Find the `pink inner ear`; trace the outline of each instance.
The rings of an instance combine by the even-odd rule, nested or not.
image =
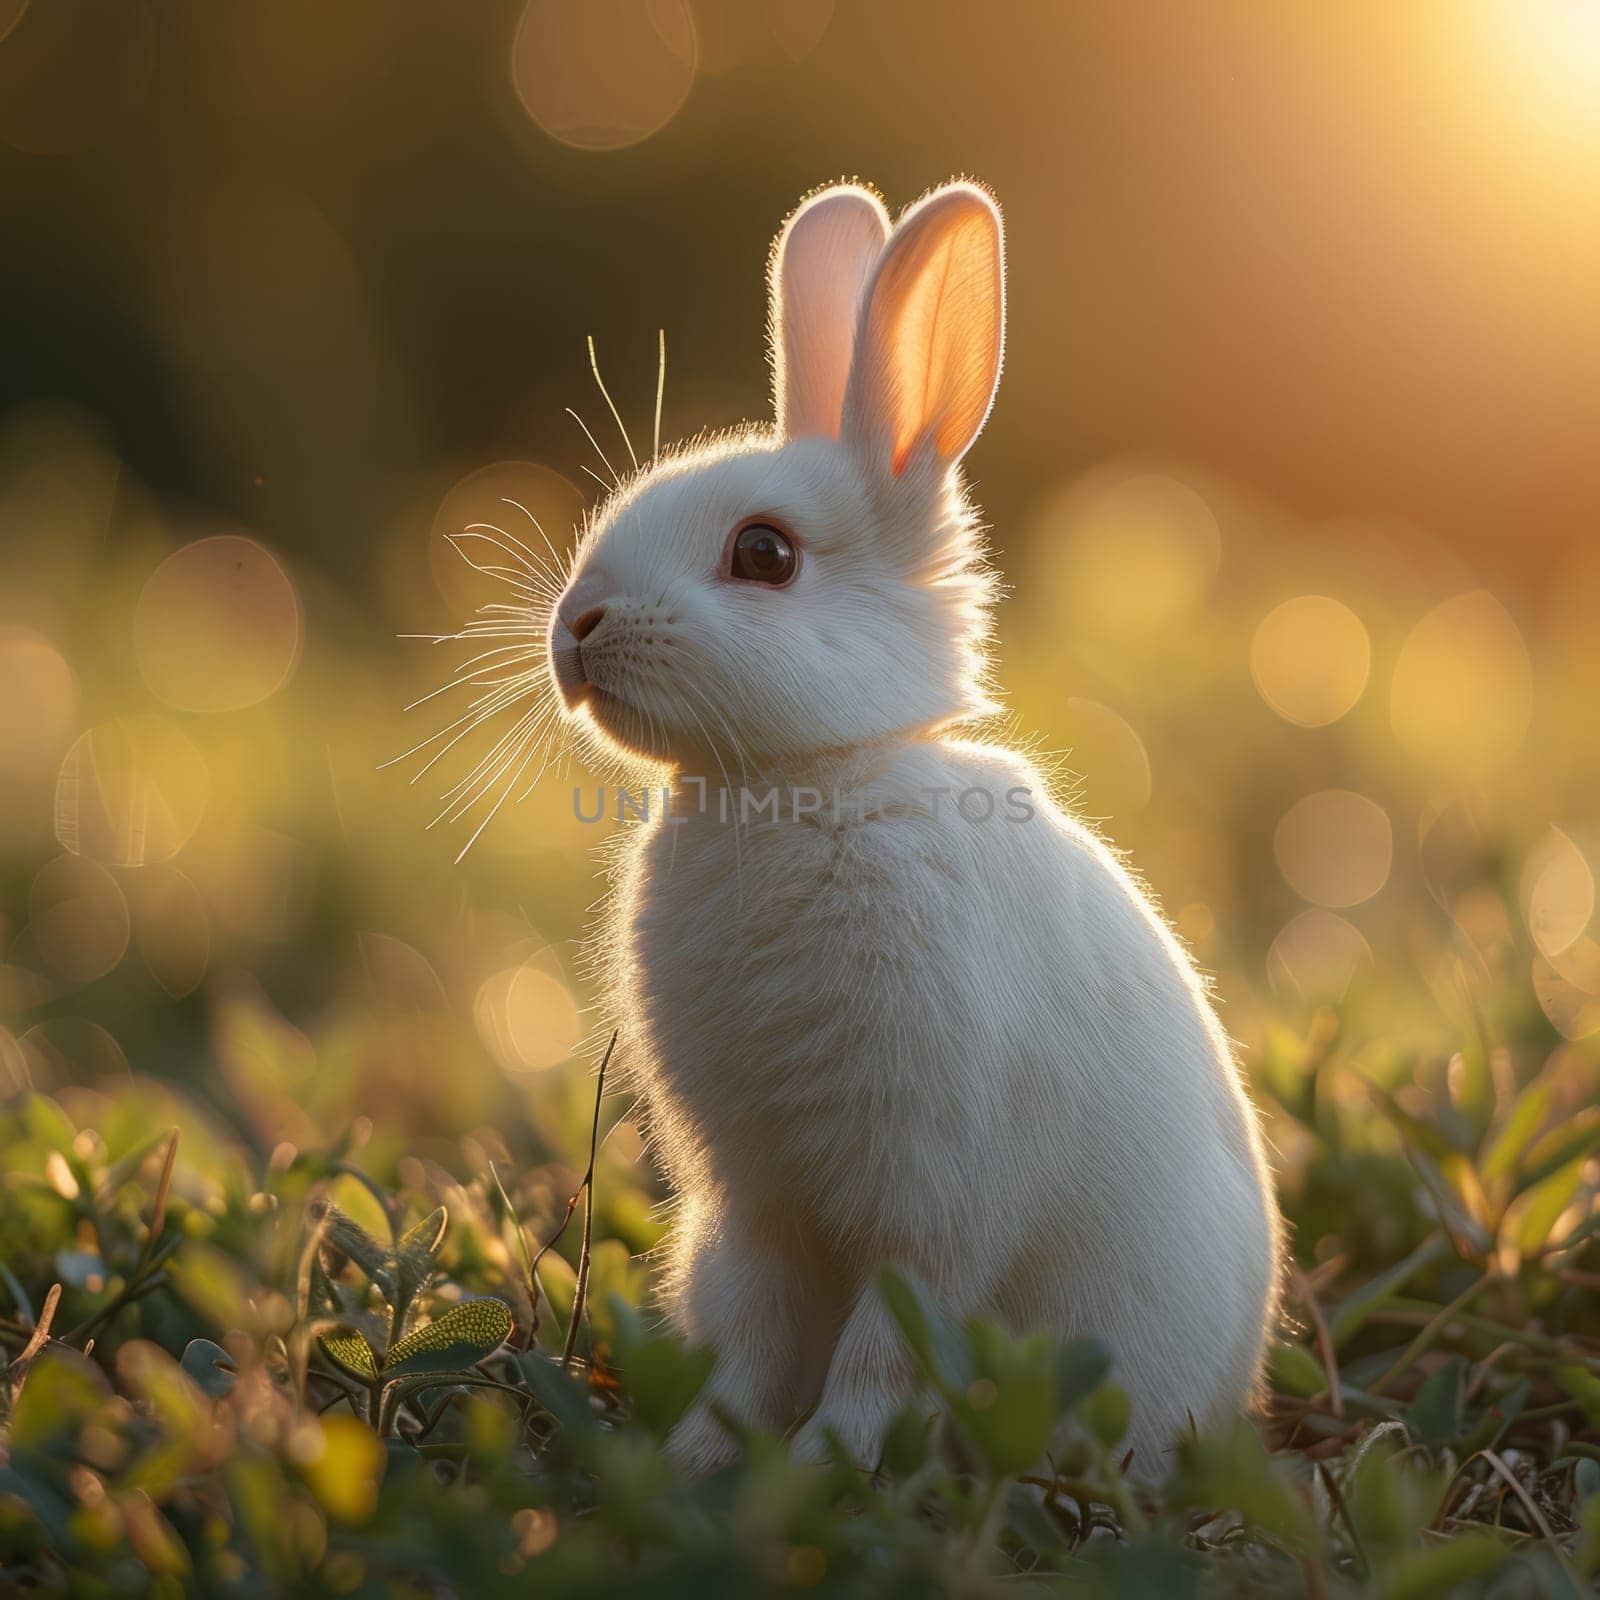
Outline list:
[[[862,189],[841,189],[827,192],[807,204],[789,225],[780,247],[776,285],[779,360],[778,420],[788,438],[839,435],[862,288],[887,235],[887,219],[880,204]]]
[[[981,431],[998,384],[1004,344],[1004,250],[1000,213],[988,195],[974,184],[956,183],[934,192],[902,216],[880,258],[866,295],[847,399],[846,427],[857,448],[899,477],[925,444],[934,460],[948,466],[960,461]]]
[[[1000,239],[988,208],[974,206],[943,220],[927,250],[909,252],[906,277],[893,285],[892,310],[884,331],[884,358],[900,380],[890,389],[892,470],[900,475],[914,447],[926,437],[939,460],[956,461],[971,447],[987,415],[1000,369],[1003,334]]]

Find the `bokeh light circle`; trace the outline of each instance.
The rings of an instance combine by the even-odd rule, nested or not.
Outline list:
[[[1293,805],[1280,820],[1274,834],[1274,853],[1285,880],[1304,899],[1327,908],[1345,908],[1361,903],[1379,892],[1388,879],[1393,855],[1392,829],[1386,812],[1375,802],[1350,790],[1330,789],[1307,795]]]
[[[209,777],[203,756],[183,733],[162,719],[144,714],[104,723],[82,734],[67,751],[58,772],[55,800],[55,833],[65,850],[109,865],[138,866],[171,859],[189,841],[198,825],[208,797]]]
[[[583,1028],[575,1001],[562,980],[532,961],[494,973],[479,989],[474,1006],[474,1018],[481,1038],[504,1069],[517,1074],[545,1071],[567,1061],[583,1036]]]
[[[88,984],[112,971],[123,959],[130,941],[130,916],[127,901],[115,878],[98,863],[68,853],[45,864],[35,876],[29,892],[29,924],[35,948],[51,972],[72,985]]]
[[[788,60],[797,63],[805,59],[820,43],[834,17],[837,0],[763,0],[763,9],[768,26]]]
[[[1210,592],[1220,563],[1221,537],[1217,518],[1204,498],[1190,486],[1162,473],[1141,473],[1121,478],[1091,493],[1073,492],[1048,537],[1062,545],[1064,599],[1078,626],[1097,636],[1120,638],[1155,633],[1198,608]]]
[[[1366,687],[1372,655],[1367,632],[1359,617],[1350,608],[1327,596],[1308,594],[1286,600],[1269,612],[1256,629],[1250,648],[1251,675],[1264,702],[1287,721],[1306,728],[1327,726],[1351,711]]]
[[[427,537],[426,556],[433,578],[452,614],[464,617],[485,601],[506,602],[512,598],[501,579],[475,568],[499,566],[515,572],[519,561],[549,572],[570,548],[585,508],[584,496],[566,476],[537,462],[505,459],[467,473],[445,493],[434,512]],[[510,545],[512,556],[479,538],[453,543],[449,536],[470,531]]]
[[[528,116],[548,135],[579,150],[615,150],[641,142],[664,128],[684,104],[694,83],[699,49],[692,12],[686,0],[528,0],[516,28],[511,47],[510,72],[515,93]]]
[[[146,868],[133,884],[134,938],[140,955],[153,978],[172,999],[180,999],[196,990],[206,974],[211,952],[211,920],[204,898],[192,880],[174,866],[162,864]]]
[[[84,1017],[64,1016],[37,1023],[24,1032],[17,1042],[29,1081],[36,1090],[46,1091],[69,1085],[85,1085],[108,1079],[119,1080],[132,1076],[127,1056],[113,1035],[103,1026]]]
[[[1314,907],[1298,914],[1281,929],[1267,953],[1267,971],[1273,987],[1281,993],[1295,993],[1315,1000],[1335,1000],[1343,995],[1359,969],[1373,960],[1370,946],[1357,928],[1333,911]]]
[[[1443,775],[1459,779],[1478,778],[1503,765],[1522,743],[1531,716],[1533,693],[1532,667],[1523,638],[1514,620],[1494,596],[1481,589],[1457,596],[1435,607],[1416,624],[1400,652],[1391,683],[1391,721],[1397,739],[1417,760]]]
[[[1069,749],[1068,766],[1083,781],[1083,810],[1094,816],[1114,817],[1141,810],[1149,803],[1152,789],[1151,766],[1146,746],[1135,728],[1117,712],[1094,700],[1075,696],[1067,699],[1062,734]]]
[[[1566,833],[1552,827],[1542,845],[1532,854],[1522,877],[1522,894],[1529,931],[1539,952],[1550,961],[1556,960],[1584,934],[1595,912],[1596,888],[1593,873],[1584,854]]]
[[[4,1027],[0,1025],[0,1091],[10,1094],[26,1091],[32,1087],[30,1071],[26,1057],[17,1038]]]
[[[433,964],[415,947],[392,935],[364,930],[357,937],[363,975],[372,1003],[388,1016],[440,1012],[448,1009],[447,992]]]
[[[53,769],[71,735],[77,715],[77,686],[71,669],[61,653],[43,636],[26,627],[0,626],[0,770],[10,785]]]
[[[1571,944],[1553,961],[1541,955],[1535,957],[1532,966],[1532,986],[1541,1009],[1554,1028],[1565,1038],[1576,1041],[1600,1034],[1600,942],[1583,935]]]
[[[298,660],[302,635],[302,611],[292,581],[272,553],[252,538],[232,534],[207,537],[184,546],[165,559],[145,584],[134,615],[134,644],[140,670],[152,692],[170,705],[187,711],[218,712],[240,709],[264,701],[287,681]]]

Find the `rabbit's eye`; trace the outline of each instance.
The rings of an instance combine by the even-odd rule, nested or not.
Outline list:
[[[730,569],[732,577],[773,586],[784,586],[793,578],[798,566],[798,552],[789,537],[773,526],[761,523],[752,523],[741,529],[735,537],[731,553]]]

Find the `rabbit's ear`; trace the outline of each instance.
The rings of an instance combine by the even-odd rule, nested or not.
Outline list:
[[[770,267],[770,332],[774,371],[774,409],[779,430],[789,439],[820,435],[838,438],[862,289],[888,235],[888,216],[881,202],[867,190],[854,186],[835,186],[812,195],[790,216],[775,242]]]
[[[960,460],[976,439],[989,412],[1000,375],[1004,337],[1004,248],[1000,211],[990,196],[975,185],[957,182],[935,191],[903,215],[880,257],[863,303],[845,409],[844,434],[870,459],[883,460],[895,476],[901,475],[913,453],[928,448],[935,460],[948,466]]]

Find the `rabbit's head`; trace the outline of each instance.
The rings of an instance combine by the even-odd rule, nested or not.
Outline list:
[[[879,199],[859,186],[834,186],[811,197],[788,219],[773,249],[769,283],[775,425],[665,455],[611,497],[585,533],[549,628],[550,669],[567,710],[628,751],[674,761],[782,762],[958,720],[986,710],[984,643],[993,584],[957,468],[986,420],[1001,369],[1004,317],[1002,228],[997,207],[983,190],[961,182],[931,192],[892,227]]]

